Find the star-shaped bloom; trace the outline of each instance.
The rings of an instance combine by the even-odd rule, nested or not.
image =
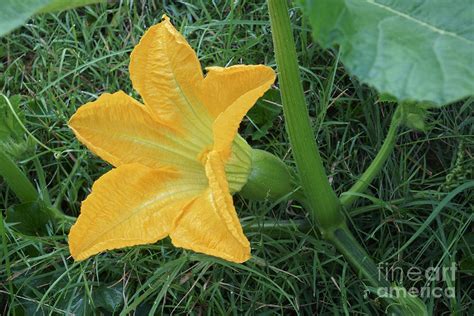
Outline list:
[[[70,251],[75,260],[82,260],[102,251],[136,245],[152,243],[169,236],[175,246],[189,249],[235,262],[244,262],[250,258],[250,245],[244,234],[235,210],[231,194],[240,190],[247,180],[251,166],[250,147],[237,133],[239,125],[246,113],[274,82],[275,74],[271,68],[261,65],[239,65],[226,68],[210,67],[204,77],[197,55],[181,35],[165,16],[162,22],[150,28],[132,52],[129,70],[133,87],[141,96],[143,104],[121,91],[111,94],[105,93],[96,100],[80,107],[69,123],[78,139],[92,151],[115,167],[95,182],[91,193],[82,204],[81,212],[69,235]]]

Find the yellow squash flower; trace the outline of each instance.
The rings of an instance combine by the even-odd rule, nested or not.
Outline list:
[[[237,133],[239,125],[246,113],[274,82],[275,74],[271,68],[261,65],[239,65],[226,68],[209,67],[204,78],[197,55],[181,35],[165,16],[163,21],[149,29],[132,52],[129,70],[133,87],[142,96],[143,104],[121,91],[111,94],[105,93],[96,100],[80,107],[68,123],[78,139],[92,151],[115,167],[95,182],[91,193],[82,204],[81,212],[69,235],[70,252],[75,260],[83,260],[102,251],[136,245],[152,243],[169,236],[175,246],[189,249],[235,262],[244,262],[250,258],[250,245],[243,232],[234,207],[231,193],[239,191],[246,182],[251,168],[250,147]]]

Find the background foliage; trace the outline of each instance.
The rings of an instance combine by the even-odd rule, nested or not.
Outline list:
[[[0,267],[0,314],[14,311],[18,314],[91,314],[94,310],[105,314],[134,312],[139,315],[151,312],[185,314],[271,314],[275,313],[324,314],[381,314],[377,301],[364,295],[364,287],[339,254],[313,231],[299,230],[296,225],[306,214],[300,206],[293,203],[248,202],[236,196],[237,209],[252,246],[253,259],[243,266],[173,248],[168,239],[153,245],[102,254],[82,263],[74,263],[69,256],[65,234],[50,228],[47,237],[30,237],[18,234],[10,224],[2,229],[2,259]],[[18,155],[17,160],[35,183],[42,195],[71,215],[76,215],[94,180],[111,168],[80,145],[67,126],[67,120],[80,105],[92,100],[103,92],[132,91],[128,75],[129,53],[147,27],[159,21],[163,13],[167,13],[197,51],[203,66],[262,63],[275,67],[267,9],[264,1],[169,1],[141,1],[102,4],[66,12],[36,16],[24,26],[0,40],[0,90],[15,101],[16,110],[39,143],[24,136],[29,155]],[[352,214],[357,236],[377,261],[406,268],[413,266],[422,268],[460,264],[460,270],[452,282],[456,287],[456,299],[426,299],[427,306],[439,313],[451,310],[472,315],[472,275],[472,232],[469,227],[472,217],[472,191],[461,192],[440,209],[430,225],[424,225],[441,200],[473,175],[473,99],[466,99],[443,109],[433,109],[425,133],[404,130],[394,153],[381,174]],[[313,42],[309,26],[297,9],[292,14],[301,68],[314,128],[331,181],[338,193],[348,189],[370,162],[384,138],[395,105],[379,99],[373,91],[348,75],[333,53],[323,50]],[[278,98],[271,96],[248,116],[240,131],[253,146],[278,154],[290,165],[294,165],[285,134]],[[0,209],[5,210],[17,202],[4,183],[0,182]],[[286,227],[271,231],[263,227],[264,220],[292,220]],[[429,283],[422,280],[411,286],[447,287],[445,283]],[[408,243],[414,232],[419,232],[414,241]]]

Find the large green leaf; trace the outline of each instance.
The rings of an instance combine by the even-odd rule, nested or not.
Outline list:
[[[31,16],[47,4],[50,0],[26,0],[22,1],[16,0],[0,0],[0,37],[17,27],[21,25]]]
[[[71,9],[74,8],[88,5],[100,2],[105,2],[105,0],[50,0],[46,6],[40,9],[39,13],[53,12]]]
[[[359,78],[363,82],[375,87],[380,93],[387,93],[394,96],[400,101],[418,101],[429,102],[436,106],[441,106],[474,94],[474,4],[472,0],[303,0],[304,11],[308,16],[314,32],[315,39],[324,47],[333,47],[337,45],[341,51],[341,59],[348,71]]]
[[[45,12],[58,11],[99,2],[102,0],[0,0],[0,36],[3,36],[24,23],[34,14],[40,12]]]

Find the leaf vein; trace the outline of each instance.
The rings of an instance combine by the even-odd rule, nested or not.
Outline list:
[[[456,38],[456,39],[464,41],[471,44],[474,44],[474,42],[455,33],[443,30],[437,27],[426,22],[420,20],[403,12],[394,9],[388,6],[375,2],[375,0],[365,0],[368,4],[377,6],[378,7],[391,13],[395,14],[408,20],[412,21],[421,25],[427,28],[436,33],[438,33],[442,35],[449,36]]]

